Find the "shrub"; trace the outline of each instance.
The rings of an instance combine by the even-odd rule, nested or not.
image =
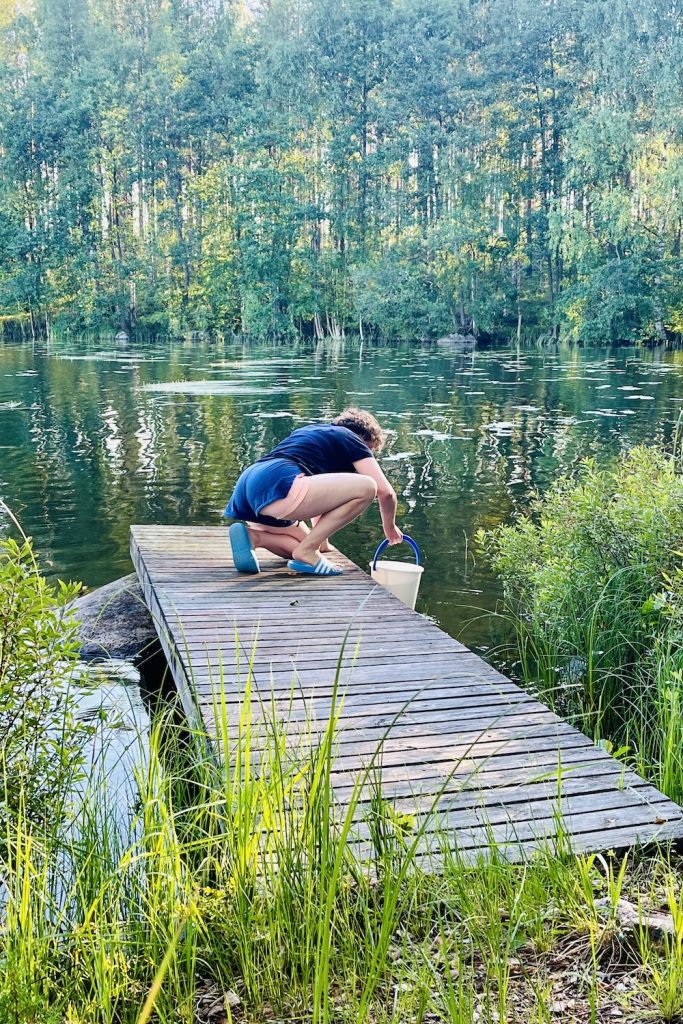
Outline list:
[[[519,665],[521,676],[561,713],[568,715],[590,735],[630,745],[642,769],[659,777],[669,742],[665,735],[680,717],[678,706],[683,633],[683,477],[679,458],[652,447],[638,447],[621,456],[613,467],[601,468],[592,460],[583,461],[576,478],[563,477],[515,523],[478,536],[503,583],[506,607],[517,627]],[[670,794],[675,788],[671,780],[666,784]]]
[[[80,761],[84,728],[75,721],[75,694],[72,685],[78,651],[77,624],[68,606],[77,588],[60,582],[55,586],[49,585],[40,573],[28,541],[20,545],[11,539],[0,542],[0,734],[3,740],[1,752],[3,788],[0,794],[0,831],[4,831],[9,819],[18,813],[33,819],[48,814],[54,820],[56,799],[64,794],[68,782],[73,780]]]

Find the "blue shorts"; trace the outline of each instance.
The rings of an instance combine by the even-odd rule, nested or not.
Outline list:
[[[258,524],[280,527],[292,525],[297,520],[280,520],[260,515],[260,510],[270,504],[287,496],[294,481],[302,472],[301,467],[288,458],[274,458],[255,463],[244,471],[238,479],[224,515],[236,519],[254,522]]]

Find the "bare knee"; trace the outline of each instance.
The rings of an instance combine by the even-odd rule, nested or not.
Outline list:
[[[359,474],[356,479],[359,490],[359,498],[367,502],[368,504],[373,501],[377,494],[377,484],[373,478],[362,474]]]

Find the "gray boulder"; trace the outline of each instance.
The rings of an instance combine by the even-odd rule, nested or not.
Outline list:
[[[136,574],[131,574],[86,594],[74,601],[72,606],[80,622],[80,634],[82,642],[81,656],[85,661],[113,659],[132,660],[156,642],[157,636],[152,617],[147,607]]]

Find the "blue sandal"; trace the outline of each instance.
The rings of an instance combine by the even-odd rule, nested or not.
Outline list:
[[[333,565],[328,561],[321,557],[314,566],[301,561],[293,559],[287,562],[287,567],[292,570],[300,574],[308,575],[327,576],[338,576],[342,574],[343,570]]]
[[[229,534],[235,568],[241,573],[260,573],[260,566],[249,538],[246,525],[242,522],[234,522],[229,529]]]

